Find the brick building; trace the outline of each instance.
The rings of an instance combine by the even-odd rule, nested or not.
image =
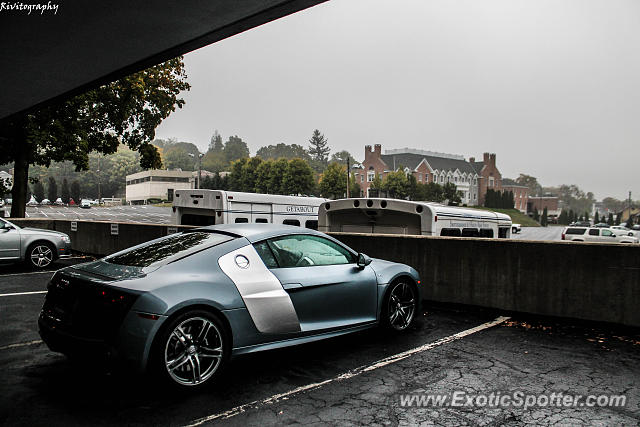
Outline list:
[[[537,209],[540,215],[546,206],[547,209],[548,220],[555,220],[560,214],[561,210],[559,206],[559,198],[554,196],[542,196],[538,197],[529,197],[527,204],[527,214],[532,214]]]
[[[441,185],[448,183],[454,183],[459,191],[463,194],[462,203],[469,205],[478,205],[483,203],[487,188],[501,190],[501,175],[496,166],[496,154],[484,153],[483,162],[475,162],[473,158],[468,161],[461,155],[457,155],[405,148],[404,149],[386,150],[384,155],[380,144],[375,144],[373,148],[369,145],[365,146],[365,158],[362,164],[363,168],[357,171],[356,178],[365,196],[369,196],[369,190],[375,176],[384,179],[388,173],[402,168],[407,174],[412,174],[419,183],[425,183],[434,182]]]
[[[502,191],[511,191],[514,196],[514,207],[523,213],[527,213],[527,206],[529,195],[529,188],[518,184],[513,180],[506,178],[502,178]]]

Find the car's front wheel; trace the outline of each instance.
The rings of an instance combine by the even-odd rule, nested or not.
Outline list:
[[[44,242],[36,242],[30,246],[27,250],[26,257],[26,261],[30,267],[38,269],[43,269],[49,266],[53,262],[55,257],[54,248],[51,244]]]
[[[416,289],[414,285],[410,283],[408,279],[401,279],[391,284],[384,303],[383,310],[383,319],[384,326],[393,331],[404,331],[410,326],[415,317],[417,309],[418,297]]]
[[[155,363],[160,375],[174,385],[183,388],[199,388],[210,382],[221,370],[228,357],[230,350],[224,326],[217,316],[202,310],[194,310],[182,314],[173,319],[161,333],[155,347]]]

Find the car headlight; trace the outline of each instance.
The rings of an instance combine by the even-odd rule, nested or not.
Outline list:
[[[63,242],[67,243],[71,243],[70,237],[67,235],[62,235],[61,238]]]

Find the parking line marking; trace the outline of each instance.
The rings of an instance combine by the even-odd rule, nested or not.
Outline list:
[[[39,344],[44,342],[41,340],[35,340],[29,342],[12,344],[0,347],[0,350],[2,350],[27,346]]]
[[[11,293],[4,294],[0,294],[0,297],[14,296],[29,295],[36,294],[40,294],[47,293],[47,291],[33,291],[31,292]]]
[[[279,402],[281,400],[285,400],[294,395],[316,389],[331,383],[350,379],[360,375],[403,360],[413,355],[427,351],[437,347],[463,338],[481,331],[498,325],[510,319],[510,317],[505,317],[501,316],[491,321],[435,341],[382,359],[372,364],[358,367],[335,377],[319,382],[301,386],[283,393],[276,394],[267,398],[250,402],[233,408],[229,410],[197,419],[182,427],[194,427],[218,419],[227,419],[247,411],[253,409]]]

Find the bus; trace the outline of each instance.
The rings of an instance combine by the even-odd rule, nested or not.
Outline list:
[[[324,232],[350,232],[363,233],[463,237],[506,238],[510,238],[512,221],[508,215],[484,210],[442,205],[437,203],[378,198],[352,198],[327,201],[320,205],[318,230]]]
[[[179,189],[175,191],[172,209],[172,222],[177,225],[193,225],[198,226],[237,223],[270,223],[291,225],[317,229],[318,223],[318,207],[328,199],[311,197],[275,195],[202,189]]]

